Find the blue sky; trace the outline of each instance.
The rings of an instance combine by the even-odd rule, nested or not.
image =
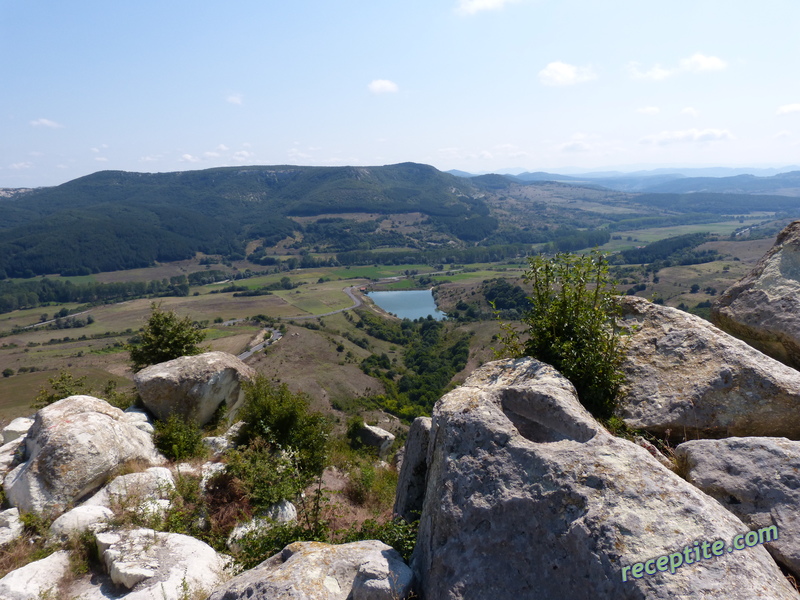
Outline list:
[[[151,172],[252,164],[375,165],[412,161],[475,172],[514,168],[556,171],[565,167],[780,166],[800,162],[799,3],[795,0],[697,0],[662,3],[621,0],[328,0],[138,1],[134,2],[0,0],[0,187],[53,185],[103,169]]]

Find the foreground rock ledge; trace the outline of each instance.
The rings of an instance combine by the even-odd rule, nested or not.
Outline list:
[[[552,368],[532,359],[493,361],[475,372],[463,385],[442,398],[434,407],[428,459],[427,485],[418,539],[411,565],[421,584],[422,596],[428,600],[497,598],[570,600],[590,599],[713,598],[736,600],[799,598],[763,547],[756,547],[679,568],[674,575],[662,572],[623,582],[622,567],[681,550],[696,541],[729,540],[748,528],[715,501],[658,463],[645,449],[608,434],[578,403],[572,385]]]
[[[790,368],[718,329],[703,319],[676,309],[658,305],[641,298],[625,297],[619,299],[624,324],[633,331],[627,339],[626,357],[622,367],[628,380],[623,389],[618,413],[630,427],[648,430],[661,436],[669,432],[674,439],[717,438],[732,436],[781,436],[800,440],[800,372]]]
[[[717,298],[711,307],[711,319],[716,325],[769,355],[795,368],[800,370],[800,221],[795,221],[785,228],[778,236],[775,244],[750,272]]]

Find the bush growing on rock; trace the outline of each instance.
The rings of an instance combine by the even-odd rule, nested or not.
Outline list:
[[[506,348],[514,357],[530,356],[552,365],[573,383],[584,406],[596,417],[607,418],[613,414],[616,398],[624,377],[620,368],[624,357],[622,341],[615,323],[618,310],[613,299],[615,293],[606,258],[599,251],[588,255],[560,254],[550,257],[539,255],[529,258],[529,266],[524,275],[525,283],[532,284],[531,307],[522,318],[529,338],[523,342],[507,327],[505,340]]]

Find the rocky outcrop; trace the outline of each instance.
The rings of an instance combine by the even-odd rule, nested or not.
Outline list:
[[[33,419],[22,417],[13,420],[5,427],[2,430],[2,439],[0,445],[8,444],[8,443],[21,438],[25,436],[30,428],[33,424]]]
[[[765,355],[700,318],[676,309],[658,305],[641,298],[628,296],[620,299],[624,325],[630,329],[623,368],[627,378],[618,413],[629,426],[664,435],[669,431],[674,438],[716,438],[728,436],[783,436],[800,440],[800,373]]]
[[[226,542],[227,548],[236,554],[242,551],[241,540],[246,536],[250,534],[260,534],[265,532],[277,524],[286,524],[297,520],[297,510],[295,506],[287,500],[283,500],[272,506],[264,517],[257,517],[249,521],[238,524],[230,533]]]
[[[0,547],[1,547],[20,537],[22,534],[24,527],[20,518],[18,509],[12,508],[0,512]]]
[[[427,417],[418,417],[411,424],[406,441],[402,464],[400,468],[393,512],[397,515],[410,522],[418,519],[421,512],[424,499],[427,474],[427,461],[428,445],[431,428],[431,419]]]
[[[49,534],[51,538],[58,540],[65,540],[74,535],[78,535],[87,530],[98,531],[104,528],[109,520],[113,518],[114,514],[110,508],[98,505],[81,505],[70,510],[64,513],[54,520],[49,529]]]
[[[5,600],[40,600],[48,598],[57,598],[60,581],[69,572],[69,556],[67,551],[58,551],[43,559],[28,564],[9,573],[0,580],[0,599]]]
[[[800,443],[782,438],[752,437],[739,438],[735,437],[722,440],[695,440],[679,445],[674,452],[683,466],[687,480],[715,499],[755,531],[775,525],[778,539],[765,545],[776,560],[800,577],[800,450]]]
[[[140,472],[131,473],[116,477],[90,498],[85,501],[84,505],[103,506],[120,511],[136,512],[143,516],[159,514],[168,508],[170,497],[175,488],[175,484],[171,471],[164,467],[152,467]]]
[[[718,297],[711,306],[711,320],[719,327],[765,353],[790,366],[800,369],[800,221],[794,221],[779,234],[774,245],[749,273]]]
[[[229,561],[214,551],[210,546],[192,537],[179,534],[158,532],[148,529],[134,529],[123,531],[101,533],[97,535],[97,545],[100,556],[113,582],[131,592],[123,596],[126,600],[154,600],[164,598],[171,600],[186,598],[203,597],[226,579],[225,570]]]
[[[71,396],[41,409],[37,414],[25,440],[25,461],[5,476],[4,488],[10,504],[25,512],[40,512],[61,511],[70,503],[77,501],[100,488],[115,470],[127,461],[136,460],[158,463],[164,460],[155,450],[151,436],[137,427],[124,412],[99,399],[89,396]]]
[[[297,542],[289,545],[284,550],[252,569],[236,577],[212,594],[209,600],[403,600],[410,592],[412,580],[411,572],[398,553],[389,546],[377,541],[363,541],[339,545],[332,545],[315,542]]]
[[[165,420],[173,413],[203,426],[209,421],[222,403],[226,403],[231,421],[244,398],[243,383],[255,378],[255,371],[236,357],[224,352],[209,352],[200,355],[183,357],[148,367],[137,373],[134,378],[138,392],[144,405],[159,419]]]
[[[462,386],[444,396],[434,407],[429,452],[427,485],[417,543],[411,565],[420,582],[423,597],[439,600],[501,598],[561,599],[716,598],[728,600],[760,598],[799,598],[762,546],[676,567],[674,574],[669,571],[642,572],[648,559],[680,552],[698,541],[730,540],[748,528],[717,502],[658,463],[644,448],[610,435],[579,405],[573,386],[549,366],[532,359],[495,361],[474,372]]]
[[[362,444],[375,450],[380,458],[385,458],[389,450],[395,439],[393,434],[377,426],[363,425],[357,432],[358,437]]]

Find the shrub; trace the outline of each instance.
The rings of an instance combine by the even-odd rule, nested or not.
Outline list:
[[[584,406],[596,417],[604,419],[613,415],[617,394],[624,378],[620,368],[624,355],[624,349],[615,320],[618,313],[606,258],[597,251],[589,255],[558,254],[553,257],[536,256],[529,258],[529,267],[523,276],[526,283],[532,284],[531,308],[525,312],[522,321],[527,327],[528,340],[520,342],[515,333],[506,327],[505,348],[514,356],[531,356],[553,366],[573,383]]]
[[[238,416],[244,423],[237,438],[237,444],[248,444],[259,438],[274,449],[294,452],[299,475],[304,485],[322,472],[326,461],[330,423],[322,414],[309,412],[307,397],[292,393],[285,384],[279,386],[262,376],[258,376],[254,381],[245,386],[245,402]]]
[[[154,302],[151,306],[151,314],[141,333],[138,337],[138,341],[127,346],[129,352],[133,370],[137,372],[150,365],[156,364],[184,356],[199,354],[204,350],[199,346],[205,337],[205,332],[198,328],[189,317],[180,318],[172,311],[164,311]]]
[[[158,450],[170,460],[177,461],[203,456],[206,450],[202,440],[203,435],[198,425],[177,415],[173,414],[165,421],[158,421],[155,425],[154,442]]]

